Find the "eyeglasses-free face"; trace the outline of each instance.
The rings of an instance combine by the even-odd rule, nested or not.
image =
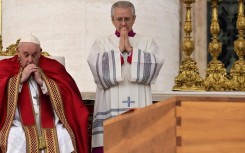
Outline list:
[[[132,30],[132,27],[135,21],[136,16],[133,15],[132,12],[131,8],[115,8],[114,11],[114,16],[112,18],[112,22],[118,32],[119,32],[122,27],[126,27],[128,30],[128,32]]]

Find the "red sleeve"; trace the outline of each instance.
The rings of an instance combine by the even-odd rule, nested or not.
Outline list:
[[[21,64],[19,64],[17,56],[14,56],[14,57],[1,60],[0,61],[0,131],[3,126],[6,118],[7,109],[7,88],[9,79],[14,76],[17,75],[20,67],[18,66]]]
[[[133,50],[132,50],[129,55],[127,59],[127,62],[131,64],[132,60],[133,52]]]
[[[121,65],[125,64],[124,63],[124,60],[122,55],[120,55],[121,59]]]

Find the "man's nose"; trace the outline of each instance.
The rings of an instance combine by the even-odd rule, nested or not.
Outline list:
[[[28,63],[32,63],[33,61],[33,60],[32,56],[29,56],[28,59]]]
[[[122,20],[121,24],[124,25],[126,25],[126,21],[124,20]]]

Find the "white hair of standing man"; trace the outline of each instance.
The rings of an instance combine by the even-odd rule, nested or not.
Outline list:
[[[119,1],[115,3],[114,3],[111,8],[111,17],[114,17],[115,14],[114,11],[115,8],[131,8],[132,14],[134,16],[136,16],[135,12],[135,8],[133,4],[131,2],[127,1]]]

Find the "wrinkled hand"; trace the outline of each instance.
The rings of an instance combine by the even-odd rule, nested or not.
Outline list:
[[[43,82],[43,81],[41,77],[41,73],[40,75],[39,68],[34,64],[30,64],[28,65],[24,68],[22,72],[21,79],[20,83],[22,83],[28,80],[31,75],[32,75],[35,81],[41,86],[42,86]]]

